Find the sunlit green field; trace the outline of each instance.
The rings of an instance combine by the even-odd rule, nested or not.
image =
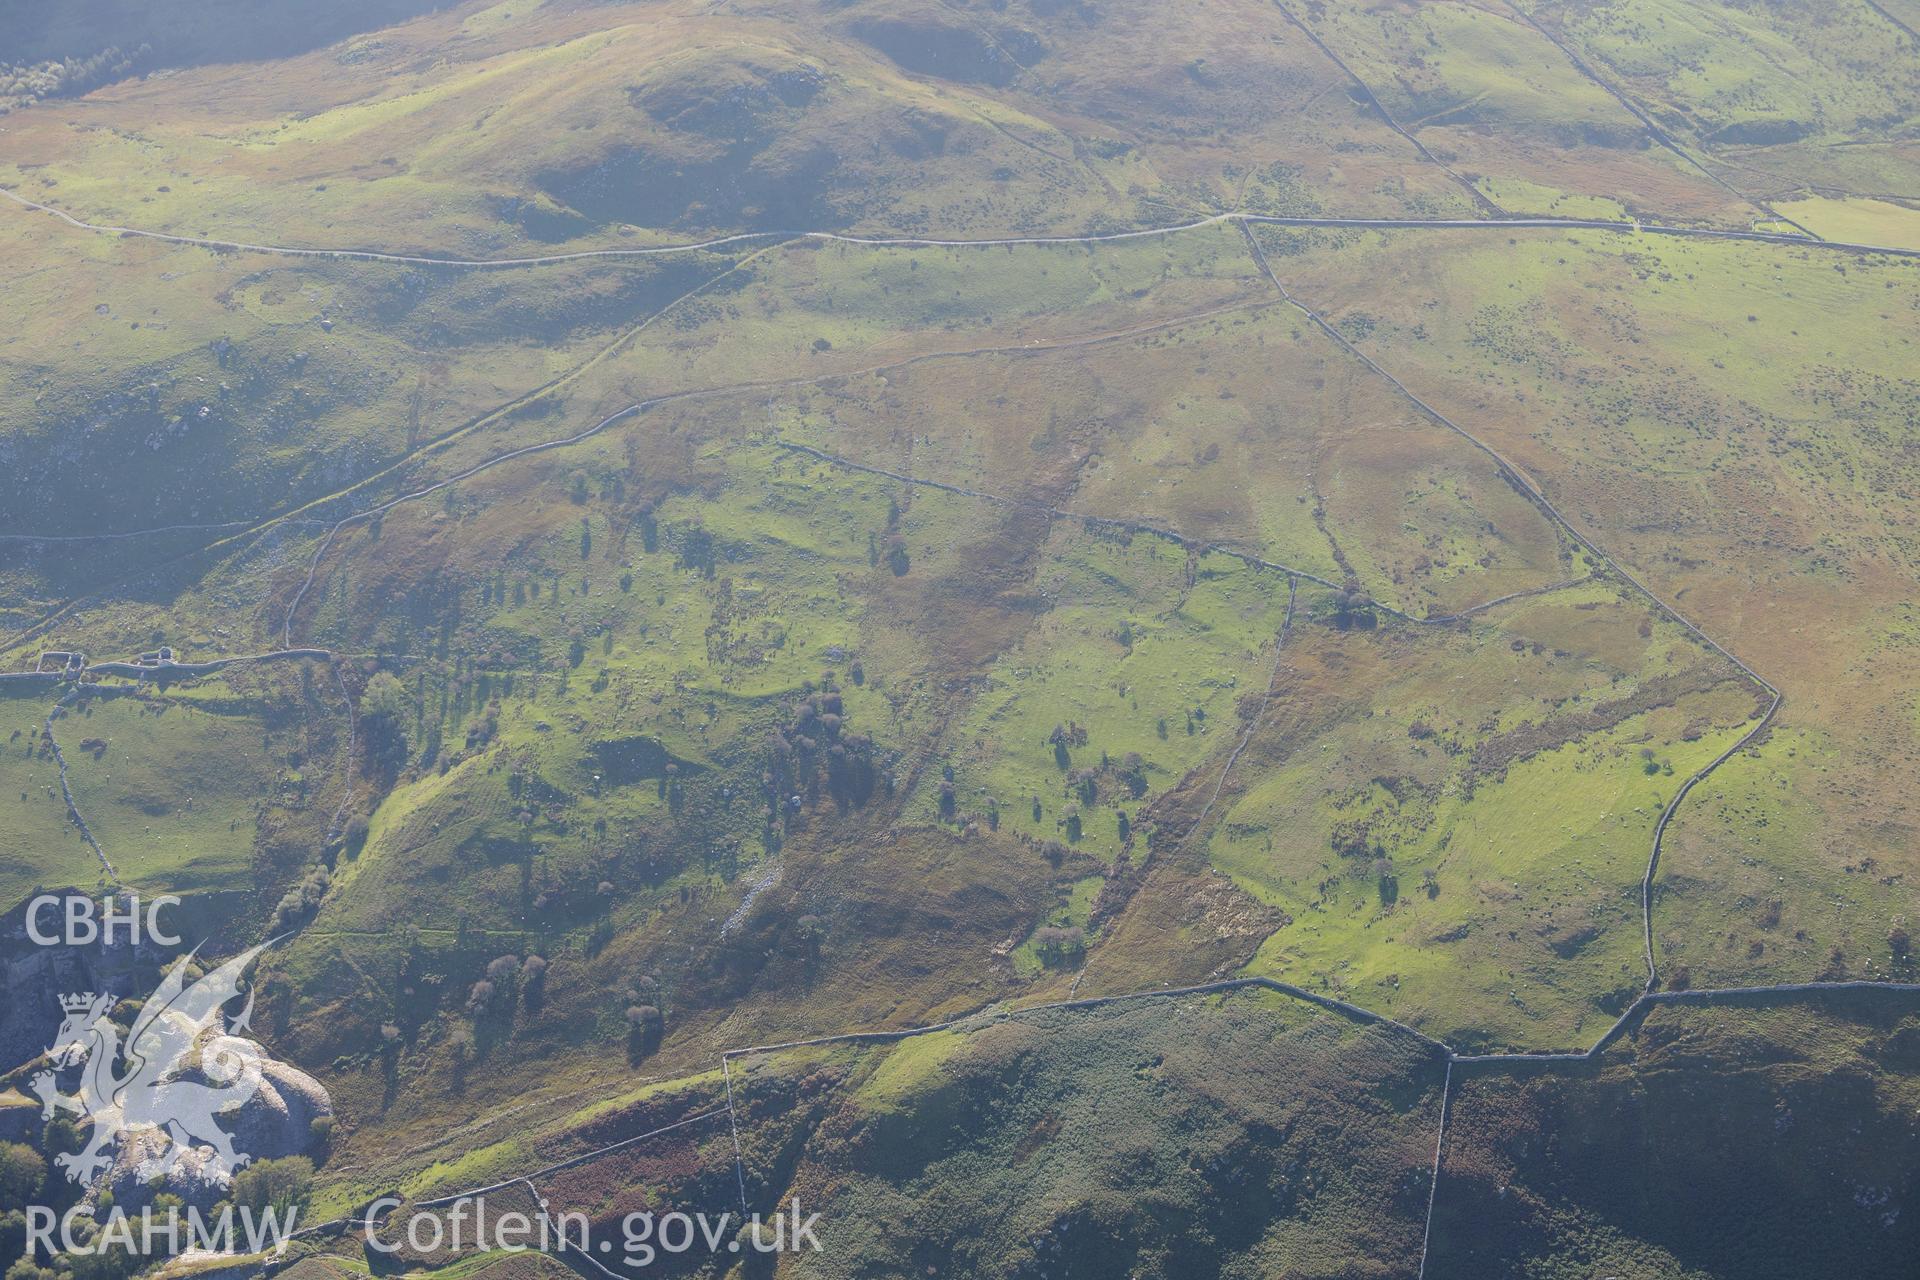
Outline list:
[[[1448,1063],[1447,1053],[1589,1047],[1644,993],[1857,978],[1911,982],[1920,714],[1914,452],[1920,263],[1858,247],[1917,248],[1913,2],[1324,5],[1299,3],[464,3],[427,13],[396,3],[218,28],[197,3],[160,18],[110,5],[11,19],[26,70],[0,84],[0,186],[90,224],[0,201],[9,318],[0,351],[0,662],[25,671],[46,648],[122,663],[166,643],[190,663],[307,650],[199,674],[8,684],[0,710],[0,908],[49,886],[186,895],[223,951],[268,938],[253,1032],[335,1100],[310,1209],[341,1215],[391,1187],[415,1199],[505,1180],[661,1130],[548,1176],[537,1191],[608,1224],[631,1212],[816,1198],[843,1224],[839,1251],[779,1274],[1144,1275],[1682,1275],[1886,1273],[1914,1218],[1898,1142],[1740,1144],[1726,1115],[1777,1134],[1898,1129],[1914,1035],[1905,1006],[1660,1008],[1566,1073]],[[1730,1169],[1762,1169],[1815,1224],[1766,1254],[1658,1209]],[[1266,992],[1034,1008],[1257,976],[1385,1014],[1434,1042]],[[547,1280],[551,1270],[490,1254],[406,1257],[404,1270]],[[934,1035],[721,1058],[742,1046],[957,1020]],[[368,1275],[350,1235],[303,1246],[299,1280]],[[50,716],[74,799],[111,872],[71,820],[45,731]],[[1617,230],[1501,226],[1506,217],[1623,220]],[[46,87],[147,44],[131,70]],[[1345,220],[1311,229],[1244,222],[1245,213]],[[1436,1144],[1447,1089],[1462,1129]]]

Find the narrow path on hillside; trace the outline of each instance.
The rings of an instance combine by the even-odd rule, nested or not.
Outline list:
[[[230,548],[237,549],[266,532],[277,528],[305,525],[327,526],[329,543],[342,523],[306,515],[393,477],[414,463],[498,422],[510,414],[564,388],[623,349],[648,328],[685,303],[705,292],[776,246],[768,246],[733,263],[620,332],[618,336],[587,359],[553,379],[411,449],[339,489],[304,501],[284,511],[241,523],[240,531],[175,555],[89,592],[62,602],[30,626],[0,642],[0,656],[44,631],[53,623],[91,600],[200,557]]]
[[[1738,742],[1684,782],[1661,815],[1642,885],[1643,947],[1648,972],[1647,991],[1658,983],[1651,933],[1652,888],[1666,831],[1677,808],[1696,784],[1763,733],[1782,703],[1778,689],[1666,603],[1581,532],[1538,489],[1494,449],[1425,402],[1353,344],[1315,311],[1296,300],[1279,280],[1245,220],[1238,226],[1260,270],[1286,304],[1294,307],[1339,346],[1389,382],[1426,417],[1453,432],[1494,461],[1504,477],[1531,500],[1545,516],[1673,620],[1738,668],[1772,697],[1768,711]],[[994,352],[1017,353],[1064,349],[1126,338],[1250,306],[1243,303],[1133,328],[1050,343],[1039,342],[944,353],[928,353],[868,369],[815,377],[773,380],[674,393],[633,404],[572,435],[507,451],[461,472],[334,523],[288,607],[281,632],[289,649],[295,616],[338,532],[350,523],[368,519],[403,502],[413,501],[517,458],[582,442],[613,424],[658,405],[697,398],[804,385],[890,370],[927,360]],[[909,476],[802,446],[787,445],[825,460],[911,483],[931,485],[986,501],[1022,503],[964,486]],[[1033,504],[1061,517],[1088,520],[1168,537],[1186,546],[1203,546],[1172,530]],[[1338,585],[1304,570],[1229,550],[1245,560],[1329,587]],[[77,604],[77,600],[14,639],[11,648]],[[1410,621],[1451,622],[1463,615],[1418,620],[1388,606],[1377,605],[1384,612]]]
[[[255,520],[244,519],[224,522],[197,524],[175,524],[144,529],[123,531],[108,531],[80,534],[0,533],[0,542],[20,542],[34,544],[55,544],[155,537],[175,532],[201,532],[243,528],[255,524]]]
[[[925,352],[878,364],[814,375],[750,381],[664,393],[619,409],[580,431],[502,452],[452,475],[326,524],[328,531],[286,615],[281,639],[290,648],[292,615],[312,586],[319,563],[343,527],[367,520],[398,505],[423,498],[509,461],[585,442],[617,423],[657,407],[742,394],[784,390],[895,372],[931,361],[998,355],[1013,356],[1057,352],[1130,339],[1237,312],[1259,310],[1276,304],[1252,298],[1143,324],[1081,336]],[[334,493],[308,501],[291,513],[271,516],[241,532],[152,565],[79,596],[69,598],[0,642],[1,656],[42,635],[63,618],[99,598],[206,555],[221,551],[236,551],[260,535],[293,522],[293,516],[344,498],[399,470],[422,455],[445,446],[499,415],[499,409],[461,431],[441,438]]]
[[[411,262],[421,265],[474,268],[525,266],[598,257],[619,257],[700,251],[757,240],[809,238],[872,247],[988,247],[1012,245],[1091,245],[1173,234],[1221,225],[1311,228],[1506,230],[1517,228],[1581,230],[1757,242],[1920,259],[1920,250],[1808,239],[1784,234],[1605,220],[1545,218],[1471,219],[1388,219],[1291,217],[1232,212],[1165,227],[1078,236],[1039,236],[974,239],[855,237],[825,232],[751,233],[691,244],[643,249],[592,250],[534,258],[467,260],[387,254],[379,251],[258,245],[235,246],[230,242],[95,224],[0,187],[0,196],[28,209],[46,212],[83,231],[152,238],[200,247],[303,256]],[[426,455],[442,449],[493,422],[511,410],[549,394],[609,356],[670,311],[752,261],[751,255],[667,304],[570,372],[406,453],[343,488],[256,520],[219,525],[239,531],[62,602],[35,622],[0,642],[0,655],[37,636],[74,609],[105,594],[203,555],[238,545],[268,529],[284,525],[325,523],[306,514],[387,479]],[[94,535],[0,535],[9,541],[46,542],[142,536],[142,531]],[[679,397],[796,385],[798,379],[681,393]],[[546,442],[537,448],[559,447],[568,440]],[[192,527],[164,526],[155,533]]]
[[[1447,1063],[1428,1215],[1429,1238],[1453,1067],[1590,1062],[1648,1011],[1660,1005],[1732,1003],[1775,997],[1797,998],[1841,991],[1920,992],[1920,984],[1885,982],[1794,983],[1681,992],[1659,992],[1651,929],[1652,891],[1666,831],[1680,804],[1698,783],[1764,733],[1783,703],[1779,689],[1656,595],[1574,525],[1522,472],[1484,441],[1437,410],[1351,342],[1317,312],[1291,295],[1273,270],[1250,228],[1258,225],[1387,229],[1507,229],[1527,227],[1655,234],[1784,244],[1819,249],[1920,258],[1920,251],[1810,240],[1782,234],[1565,219],[1437,220],[1306,219],[1234,213],[1169,227],[1077,237],[1018,237],[982,240],[878,239],[815,232],[797,233],[806,238],[873,247],[969,247],[1027,244],[1089,245],[1231,224],[1239,228],[1261,272],[1285,305],[1293,307],[1343,349],[1393,386],[1428,419],[1453,432],[1490,459],[1504,477],[1593,558],[1651,602],[1663,614],[1721,656],[1771,696],[1767,711],[1745,735],[1681,785],[1658,821],[1642,886],[1643,943],[1648,974],[1646,989],[1587,1050],[1534,1053],[1460,1054],[1443,1042],[1391,1017],[1322,993],[1265,978],[1235,978],[1191,986],[1065,1000],[1010,1009],[991,1008],[950,1020],[914,1028],[853,1031],[726,1050],[722,1053],[730,1121],[734,1120],[730,1065],[736,1057],[821,1045],[852,1043],[884,1044],[999,1018],[1011,1018],[1045,1010],[1093,1009],[1128,1001],[1214,994],[1258,988],[1309,1003],[1344,1017],[1409,1036]],[[421,498],[507,462],[585,441],[612,425],[659,406],[684,401],[801,386],[895,370],[929,360],[992,354],[1026,354],[1121,340],[1233,312],[1249,311],[1277,304],[1242,302],[1129,329],[1072,339],[924,354],[866,369],[674,392],[634,403],[574,434],[503,452],[455,474],[334,522],[290,603],[281,630],[289,650],[296,615],[339,531],[353,523]],[[2,190],[14,202],[48,212],[83,230],[147,237],[205,248],[464,267],[526,266],[596,257],[616,258],[698,250],[768,238],[794,238],[776,233],[730,237],[695,245],[626,250],[600,250],[536,258],[489,261],[460,261],[378,253],[246,245],[94,225]],[[925,485],[985,501],[1039,507],[1058,518],[1084,520],[1166,537],[1196,549],[1215,549],[1290,576],[1289,620],[1299,579],[1338,589],[1330,579],[1148,524],[1057,509],[1034,500],[1011,498],[937,480],[920,478],[782,441],[781,447],[835,464],[917,485]],[[293,523],[296,514],[360,491],[415,459],[411,454],[381,472],[285,514],[270,517],[240,533],[142,572],[149,574],[210,551],[232,547],[277,525]],[[1380,604],[1377,609],[1407,621],[1435,625],[1451,623],[1509,600],[1570,585],[1575,579],[1505,596],[1445,617],[1414,618]],[[59,762],[70,814],[113,879],[113,868],[74,806],[63,758]],[[114,589],[110,586],[67,604],[6,644],[9,650],[84,602]],[[351,797],[352,731],[349,727],[347,790],[335,815],[336,826]],[[1212,793],[1216,799],[1239,752],[1228,760]],[[333,667],[344,698],[349,693],[336,663]],[[261,654],[231,661],[263,660],[276,654]],[[736,1161],[740,1160],[737,1120],[734,1125]],[[60,701],[62,707],[79,695],[75,689]],[[45,732],[52,743],[52,713]],[[744,1174],[737,1164],[745,1204]]]
[[[1010,245],[1089,245],[1172,234],[1220,225],[1269,225],[1300,228],[1441,229],[1585,229],[1627,234],[1652,234],[1760,242],[1920,259],[1920,250],[1805,239],[1783,234],[1586,219],[1514,218],[1499,220],[1451,219],[1342,219],[1228,213],[1166,227],[1080,236],[1015,237],[968,240],[855,237],[823,232],[749,233],[694,244],[630,250],[594,250],[539,258],[466,260],[414,257],[369,251],[247,245],[248,251],[306,256],[360,258],[455,267],[521,266],[591,257],[615,257],[696,251],[765,238],[810,238],[873,247],[988,247]],[[581,366],[555,380],[407,453],[346,487],[246,525],[241,531],[194,549],[65,602],[0,643],[0,655],[9,652],[83,604],[140,579],[254,537],[270,527],[309,522],[302,515],[384,480],[427,454],[443,448],[494,421],[514,407],[541,397],[598,363],[678,305],[751,262],[748,257],[664,306]],[[229,242],[93,224],[0,187],[0,195],[21,206],[49,213],[80,229],[104,233],[141,236],[209,248],[230,248]],[[797,385],[798,379],[777,382],[736,384],[734,390]],[[550,441],[536,448],[558,447],[571,441]],[[19,540],[46,540],[34,535],[20,535]]]
[[[1737,1005],[1849,992],[1920,997],[1920,984],[1867,981],[1805,983],[1643,994],[1596,1044],[1585,1051],[1535,1054],[1466,1055],[1392,1018],[1337,999],[1261,976],[1011,1007],[997,1005],[954,1018],[920,1026],[853,1031],[739,1047],[721,1051],[724,1104],[574,1155],[526,1173],[446,1193],[416,1203],[416,1208],[438,1208],[519,1185],[532,1178],[587,1165],[603,1157],[671,1132],[727,1115],[742,1213],[751,1212],[731,1065],[735,1059],[794,1050],[845,1045],[888,1045],[938,1033],[1017,1020],[1048,1012],[1096,1010],[1146,1001],[1204,997],[1258,989],[1307,1003],[1360,1024],[1407,1036],[1445,1065],[1418,1275],[1425,1275],[1456,1067],[1503,1068],[1530,1064],[1546,1070],[1595,1061],[1628,1025],[1659,1005]],[[302,1237],[366,1227],[374,1223],[375,1197],[346,1216],[310,1226],[294,1234]]]

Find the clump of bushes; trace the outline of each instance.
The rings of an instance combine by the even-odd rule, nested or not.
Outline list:
[[[324,864],[317,864],[308,870],[300,882],[286,892],[277,904],[271,920],[270,932],[277,934],[306,921],[318,908],[330,887],[331,872]]]
[[[1066,964],[1076,961],[1084,954],[1086,942],[1084,929],[1076,926],[1045,926],[1037,931],[1034,938],[1035,952],[1043,964],[1051,966]]]

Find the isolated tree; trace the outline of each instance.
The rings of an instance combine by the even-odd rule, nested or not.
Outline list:
[[[308,919],[320,905],[329,889],[331,873],[323,862],[310,867],[301,880],[284,894],[277,904],[269,927],[276,933],[281,932]]]
[[[651,1004],[634,1004],[627,1008],[624,1015],[628,1028],[627,1048],[630,1061],[636,1062],[652,1054],[658,1047],[663,1032],[664,1020],[660,1010]]]
[[[487,978],[497,984],[509,983],[520,971],[521,963],[517,956],[510,954],[504,954],[490,961],[487,967]]]
[[[1085,949],[1085,936],[1082,928],[1071,926],[1046,926],[1036,932],[1035,939],[1035,951],[1044,964],[1052,965],[1070,961],[1081,955]]]
[[[367,744],[367,759],[374,767],[390,772],[397,771],[408,759],[410,707],[406,689],[391,672],[377,672],[368,682],[361,699],[361,730]]]
[[[234,1175],[229,1197],[236,1209],[247,1208],[257,1214],[270,1208],[283,1215],[296,1206],[304,1206],[310,1197],[314,1168],[311,1160],[303,1156],[254,1161]]]
[[[543,1002],[546,976],[549,965],[544,957],[537,955],[529,955],[520,969],[523,976],[523,994],[530,1011],[537,1012]]]

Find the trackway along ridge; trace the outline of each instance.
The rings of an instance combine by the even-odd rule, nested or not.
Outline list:
[[[616,259],[713,250],[752,243],[809,239],[867,247],[958,248],[1024,245],[1089,245],[1173,234],[1212,226],[1233,225],[1242,233],[1261,272],[1281,297],[1345,351],[1397,389],[1418,411],[1486,455],[1506,478],[1564,533],[1667,616],[1743,673],[1771,697],[1766,711],[1737,742],[1683,782],[1659,818],[1641,888],[1644,956],[1648,972],[1645,989],[1593,1045],[1583,1050],[1465,1054],[1396,1019],[1333,996],[1267,978],[1251,977],[1014,1007],[991,1007],[961,1017],[919,1027],[852,1031],[725,1050],[721,1056],[743,1208],[746,1190],[730,1070],[734,1058],[801,1048],[839,1044],[887,1044],[976,1023],[1053,1010],[1085,1010],[1142,1000],[1212,995],[1251,989],[1267,990],[1412,1039],[1447,1064],[1420,1270],[1423,1276],[1443,1153],[1453,1068],[1591,1063],[1638,1019],[1665,1004],[1731,1004],[1850,991],[1920,994],[1920,983],[1869,981],[1816,982],[1660,992],[1651,933],[1652,891],[1667,827],[1694,786],[1766,732],[1784,701],[1779,689],[1659,597],[1575,526],[1533,483],[1492,447],[1426,402],[1284,287],[1252,233],[1253,226],[1390,230],[1581,230],[1765,243],[1850,253],[1920,259],[1920,249],[1819,240],[1781,233],[1606,220],[1515,217],[1481,219],[1364,219],[1291,217],[1234,212],[1169,226],[1075,236],[1024,236],[972,239],[854,236],[822,231],[745,233],[697,243],[501,259],[455,259],[367,250],[262,245],[96,224],[0,187],[0,195],[24,208],[46,213],[81,231],[152,239],[213,250],[471,269],[522,267],[599,258]],[[579,442],[612,425],[662,403],[824,381],[819,378],[799,378],[663,394],[611,414],[576,435],[515,449],[427,486],[334,522],[289,609],[282,629],[285,649],[230,661],[260,661],[282,656],[322,658],[338,669],[334,654],[320,648],[294,649],[291,642],[293,616],[336,533],[348,523],[427,495],[506,461]],[[1056,518],[1086,520],[1163,536],[1188,546],[1220,550],[1287,575],[1296,588],[1300,579],[1337,587],[1326,578],[1141,523],[1085,514],[903,474],[779,440],[781,447],[825,462],[997,503],[1039,506]],[[1249,307],[1243,303],[1114,333],[1047,344],[1041,350],[1109,341]],[[664,1129],[632,1137],[507,1182],[453,1194],[434,1203],[526,1182],[526,1178],[581,1163],[652,1136]],[[1446,617],[1414,618],[1376,602],[1376,608],[1408,622],[1448,624],[1516,597],[1510,595]],[[924,354],[899,363],[1025,349],[1015,347]],[[263,519],[247,533],[291,521],[289,512]],[[718,1108],[667,1127],[674,1128],[718,1115]],[[70,802],[69,811],[91,844],[93,839]],[[1215,788],[1216,797],[1234,761],[1230,756]],[[95,842],[94,849],[111,876],[111,865]],[[305,503],[304,511],[346,492]],[[829,378],[857,376],[860,371],[846,371]]]

